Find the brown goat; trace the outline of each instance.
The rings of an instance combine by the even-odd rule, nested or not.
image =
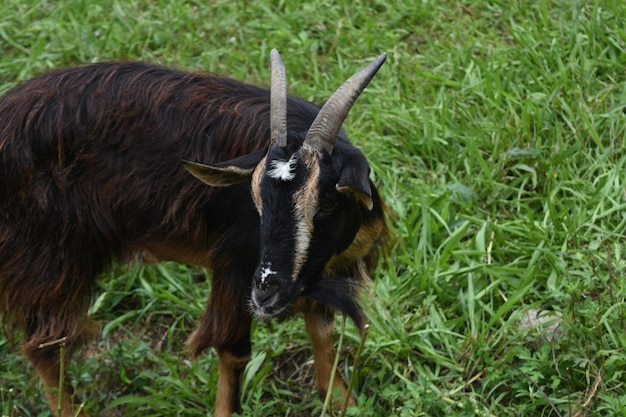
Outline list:
[[[209,346],[218,349],[220,374],[214,415],[226,417],[239,410],[240,377],[251,353],[250,329],[252,317],[282,317],[296,311],[304,312],[306,329],[312,339],[318,388],[324,393],[329,387],[332,358],[333,308],[349,314],[360,327],[364,321],[357,300],[358,288],[376,262],[387,231],[381,201],[369,177],[369,167],[362,153],[350,144],[340,126],[354,102],[382,64],[384,55],[348,80],[322,108],[286,94],[284,68],[278,53],[272,50],[272,90],[267,90],[214,75],[194,74],[141,63],[103,63],[51,71],[20,84],[0,99],[0,314],[9,339],[18,328],[23,334],[23,350],[44,384],[49,404],[56,410],[59,376],[59,340],[63,339],[69,353],[96,333],[87,313],[96,278],[115,262],[127,262],[146,252],[153,258],[207,267],[212,271],[212,290],[205,313],[187,343],[194,358]],[[63,387],[62,416],[74,416],[70,385]],[[331,384],[342,387],[344,396],[349,396],[340,377]]]

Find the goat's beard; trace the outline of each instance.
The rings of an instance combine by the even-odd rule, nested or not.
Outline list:
[[[328,306],[348,316],[353,320],[359,331],[363,331],[365,322],[363,312],[358,301],[359,291],[363,285],[360,281],[345,277],[327,277],[316,280],[304,286],[298,295],[292,302],[288,302],[280,309],[271,313],[266,313],[263,309],[259,310],[250,299],[248,303],[248,309],[250,314],[261,321],[267,322],[271,320],[282,320],[289,316],[292,312],[294,305],[299,297],[307,298]]]
[[[362,286],[361,282],[345,277],[334,277],[330,278],[322,278],[304,287],[301,296],[309,298],[331,307],[345,314],[351,318],[361,332],[364,328],[364,318],[363,313],[358,301],[358,293]]]

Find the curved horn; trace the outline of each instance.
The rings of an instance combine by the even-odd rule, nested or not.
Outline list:
[[[305,139],[305,143],[308,143],[316,147],[324,149],[331,153],[337,136],[342,124],[351,108],[358,97],[374,76],[385,61],[387,56],[384,52],[374,61],[356,73],[343,84],[331,97],[323,106],[310,128]]]
[[[276,49],[271,49],[271,64],[270,117],[271,140],[272,146],[278,146],[282,147],[286,146],[287,140],[287,98],[286,73],[283,61]]]

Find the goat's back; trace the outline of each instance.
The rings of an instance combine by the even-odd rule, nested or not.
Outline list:
[[[0,101],[0,310],[5,326],[19,325],[31,335],[38,332],[71,333],[71,329],[38,329],[36,316],[49,317],[48,306],[68,305],[67,311],[54,312],[62,316],[77,316],[84,309],[95,278],[115,259],[127,260],[145,250],[157,258],[210,266],[220,254],[244,254],[252,270],[258,251],[258,217],[251,201],[248,184],[223,189],[207,187],[183,169],[181,159],[211,162],[226,160],[265,148],[269,141],[269,91],[221,77],[188,73],[140,63],[102,63],[76,68],[55,70],[30,80],[8,92]],[[318,109],[309,103],[290,98],[290,128],[307,130]],[[223,241],[226,229],[230,232],[228,242]]]

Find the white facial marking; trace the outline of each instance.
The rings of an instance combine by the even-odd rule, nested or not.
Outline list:
[[[271,169],[266,173],[269,177],[283,181],[292,181],[295,177],[295,169],[298,157],[297,153],[294,153],[288,161],[274,160],[270,162]]]
[[[308,165],[309,169],[309,177],[300,189],[294,195],[294,211],[296,222],[296,230],[295,235],[296,239],[294,251],[294,267],[291,280],[296,281],[308,257],[308,252],[310,245],[313,232],[313,218],[317,210],[318,204],[318,199],[317,192],[320,169],[315,159],[311,159]],[[308,160],[304,159],[305,165]]]
[[[296,226],[296,238],[294,268],[292,279],[295,283],[303,266],[306,261],[312,233],[310,223],[299,213],[297,213],[298,219]]]
[[[267,266],[262,266],[261,273],[261,284],[265,284],[268,276],[271,275],[275,275],[278,273],[277,272],[272,270],[271,267],[271,262],[266,265]]]

